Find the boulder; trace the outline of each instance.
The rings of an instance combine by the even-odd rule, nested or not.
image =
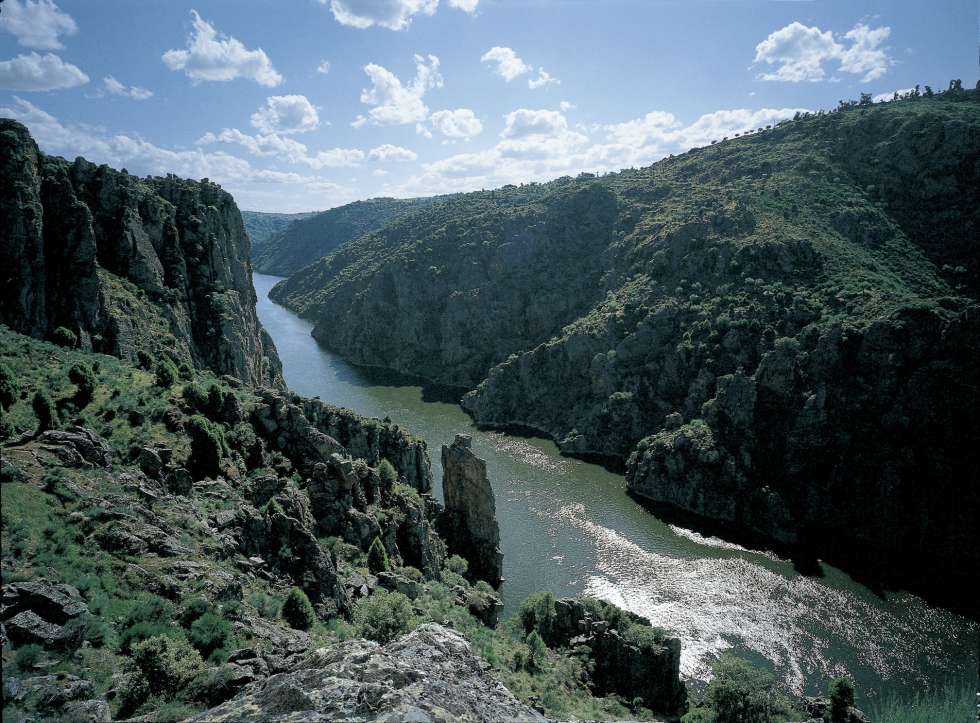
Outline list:
[[[30,610],[47,620],[61,625],[88,612],[88,608],[78,589],[66,584],[50,584],[46,580],[41,579],[23,582],[12,582],[3,586],[3,617],[7,618],[22,612]]]
[[[36,644],[46,647],[61,647],[67,644],[68,636],[64,627],[47,621],[36,613],[29,610],[18,613],[4,623],[7,638],[16,646],[31,644]]]
[[[470,722],[525,721],[529,723],[544,723],[544,717],[520,702],[493,676],[489,664],[474,654],[465,639],[457,633],[435,624],[428,624],[384,646],[364,640],[348,641],[312,654],[304,667],[253,683],[234,699],[189,719],[198,723],[256,723],[273,719],[311,721],[391,721]]]
[[[44,450],[53,454],[65,466],[81,468],[99,467],[107,469],[111,467],[112,457],[112,448],[107,441],[91,430],[78,426],[74,426],[66,430],[49,430],[40,435],[39,440]]]
[[[496,587],[503,580],[503,556],[499,548],[500,534],[495,515],[495,499],[486,471],[486,463],[472,452],[470,435],[457,434],[452,446],[442,446],[443,484],[445,507],[439,522],[439,529],[445,539],[450,553],[460,555],[468,560],[470,573],[474,578],[485,580]]]

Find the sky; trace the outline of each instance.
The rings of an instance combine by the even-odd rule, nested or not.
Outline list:
[[[72,158],[78,155],[141,175],[168,173],[215,180],[232,193],[243,210],[290,212],[321,210],[368,197],[430,195],[638,167],[740,131],[773,123],[802,110],[827,109],[864,91],[883,98],[918,84],[944,89],[952,77],[973,88],[978,78],[978,0],[274,0],[0,0],[0,115],[26,123],[43,151]]]

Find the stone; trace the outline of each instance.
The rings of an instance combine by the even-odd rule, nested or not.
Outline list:
[[[164,463],[157,451],[151,448],[145,447],[141,449],[138,461],[140,469],[149,477],[153,479],[158,478],[163,468]]]
[[[471,437],[458,433],[452,445],[442,447],[443,485],[445,508],[440,518],[439,529],[446,541],[449,552],[464,557],[469,562],[469,573],[476,579],[482,579],[497,587],[503,579],[503,556],[499,548],[500,534],[495,515],[495,503],[493,491],[487,476],[485,461],[477,457],[471,450]]]
[[[416,599],[419,595],[420,589],[419,583],[402,575],[392,572],[382,571],[377,574],[376,579],[379,586],[389,591],[399,592],[405,595],[412,600]]]
[[[107,469],[111,467],[112,459],[112,448],[107,441],[91,430],[76,425],[66,430],[48,430],[39,436],[39,441],[45,450],[54,454],[64,466],[86,468],[97,467]]]
[[[51,584],[42,579],[23,582],[13,582],[5,584],[3,588],[3,617],[7,618],[20,612],[28,610],[35,612],[46,620],[61,625],[88,613],[88,607],[77,589],[67,584]]]
[[[187,496],[191,494],[193,490],[194,481],[192,476],[188,470],[182,467],[178,467],[169,471],[166,476],[166,486],[169,492],[176,495]]]
[[[328,649],[317,650],[297,670],[279,674],[252,684],[231,700],[189,719],[198,723],[256,723],[276,718],[309,722],[343,720],[352,723],[363,721],[474,722],[523,721],[527,723],[545,723],[545,718],[516,699],[494,676],[488,664],[473,653],[469,645],[461,635],[436,624],[428,624],[384,646],[362,640],[347,641]]]
[[[31,610],[18,613],[4,623],[7,638],[16,646],[31,644],[38,644],[44,647],[52,648],[64,646],[68,641],[67,633],[62,626],[49,622]]]

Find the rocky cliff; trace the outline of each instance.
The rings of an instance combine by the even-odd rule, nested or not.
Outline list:
[[[313,263],[351,240],[381,228],[390,222],[430,203],[432,199],[410,199],[376,198],[343,205],[330,210],[295,219],[277,232],[270,234],[253,248],[253,262],[257,271],[275,275],[288,276]]]
[[[0,120],[0,162],[4,179],[0,199],[0,320],[16,330],[46,340],[58,335],[62,342],[136,362],[141,352],[233,376],[248,383],[282,384],[280,365],[274,346],[256,318],[247,239],[239,212],[231,196],[209,181],[194,182],[172,177],[143,179],[77,158],[74,162],[41,154],[26,128],[13,120]]]
[[[980,507],[972,476],[977,445],[977,274],[980,179],[980,104],[975,90],[808,115],[636,170],[459,196],[351,242],[274,288],[273,297],[316,321],[315,337],[355,363],[384,366],[471,390],[461,402],[481,425],[535,429],[555,439],[564,452],[598,458],[628,471],[631,490],[651,500],[873,569],[891,582],[961,597],[968,575],[979,563],[976,545],[965,544]]]
[[[500,536],[493,490],[487,475],[485,461],[477,457],[471,450],[471,439],[468,435],[458,434],[451,446],[442,446],[443,490],[445,508],[439,520],[439,528],[450,552],[464,557],[469,563],[469,571],[474,578],[483,580],[498,587],[503,579],[503,556],[499,548]]]

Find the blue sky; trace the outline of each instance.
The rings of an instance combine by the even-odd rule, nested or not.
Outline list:
[[[319,210],[365,197],[427,195],[641,165],[733,133],[777,121],[802,109],[828,108],[863,91],[884,95],[920,83],[942,88],[955,76],[971,88],[977,81],[978,6],[976,0],[877,2],[812,0],[210,0],[4,0],[0,5],[0,115],[25,121],[44,151],[70,157],[81,155],[141,174],[170,172],[216,180],[235,195],[242,209],[274,211]]]

